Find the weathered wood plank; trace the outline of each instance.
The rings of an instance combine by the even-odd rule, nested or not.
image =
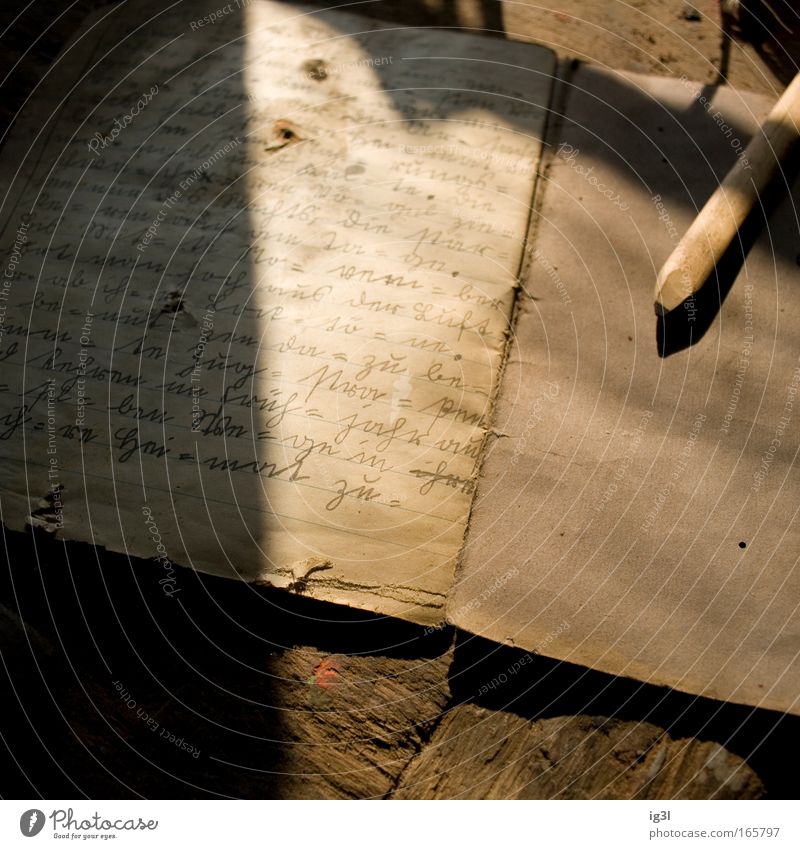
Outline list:
[[[675,740],[654,724],[584,716],[570,716],[531,721],[507,712],[497,712],[466,703],[449,712],[429,742],[404,775],[392,798],[461,799],[657,799],[760,798],[764,788],[755,773],[739,758],[716,743],[689,739]]]

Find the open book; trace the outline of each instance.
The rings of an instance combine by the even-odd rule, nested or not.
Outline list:
[[[163,591],[180,602],[182,566],[433,625],[444,621],[527,650],[720,698],[799,712],[795,549],[776,541],[794,540],[795,438],[787,422],[797,393],[790,335],[768,347],[777,311],[747,312],[748,288],[740,286],[722,308],[720,332],[663,361],[655,349],[651,298],[656,264],[692,215],[680,193],[694,168],[699,203],[713,173],[704,155],[674,166],[651,124],[678,146],[689,132],[723,171],[732,148],[687,81],[651,81],[584,70],[577,77],[537,220],[537,239],[525,247],[553,85],[555,58],[548,49],[450,31],[398,28],[339,12],[320,12],[256,0],[155,13],[146,2],[92,15],[18,121],[2,155],[4,272],[0,289],[0,457],[2,522],[160,562]],[[743,136],[769,104],[727,96],[720,105]],[[777,374],[769,406],[736,370],[745,344],[756,375]],[[781,298],[797,300],[796,288],[782,282]]]

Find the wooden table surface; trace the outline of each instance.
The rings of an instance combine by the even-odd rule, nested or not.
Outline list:
[[[0,640],[6,698],[0,724],[9,758],[0,772],[0,795],[6,798],[172,798],[210,796],[257,798],[794,798],[799,790],[794,763],[800,735],[800,719],[701,699],[538,657],[501,685],[486,689],[523,654],[447,628],[434,631],[280,593],[184,572],[180,600],[165,597],[157,586],[157,566],[76,544],[66,545],[43,536],[6,533],[0,584]],[[364,12],[393,21],[479,28],[499,37],[535,40],[549,45],[561,55],[648,73],[681,74],[711,83],[721,68],[732,85],[769,93],[778,92],[793,72],[794,38],[776,44],[750,22],[748,44],[737,31],[727,44],[720,34],[717,2],[695,2],[700,20],[682,2],[643,0],[630,4],[598,0],[522,4],[400,1],[364,4]],[[86,12],[105,4],[100,0],[36,0],[22,15],[4,9],[0,118],[6,126]]]

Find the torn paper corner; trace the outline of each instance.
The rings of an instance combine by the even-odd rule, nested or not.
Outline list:
[[[302,594],[307,590],[309,578],[315,573],[333,569],[333,563],[328,559],[317,556],[312,556],[286,567],[278,567],[262,574],[254,583],[260,585],[275,587]]]
[[[33,510],[26,518],[25,527],[42,530],[51,535],[64,528],[63,505],[62,498],[63,486],[59,484],[54,486],[43,497],[39,499],[37,509]]]

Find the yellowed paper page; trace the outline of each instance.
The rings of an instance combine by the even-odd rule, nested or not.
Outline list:
[[[268,2],[249,2],[221,10],[212,3],[150,18],[145,5],[97,23],[21,119],[6,155],[4,322],[0,349],[5,381],[0,399],[3,522],[14,529],[30,526],[163,563],[165,593],[179,595],[182,566],[277,586],[422,622],[438,622],[464,532],[515,291],[551,82],[552,54],[541,48],[434,30],[388,29],[351,15],[307,12]]]
[[[787,195],[760,232],[722,305],[714,284],[669,323],[666,339],[657,337],[652,295],[656,272],[772,104],[768,99],[722,87],[712,92],[689,81],[618,74],[587,67],[576,73],[562,133],[554,150],[513,341],[497,406],[495,427],[505,435],[489,446],[473,510],[463,561],[447,610],[459,627],[543,655],[703,696],[800,714],[800,570],[798,564],[800,487],[798,410],[800,387],[800,290],[797,277],[797,189]]]

